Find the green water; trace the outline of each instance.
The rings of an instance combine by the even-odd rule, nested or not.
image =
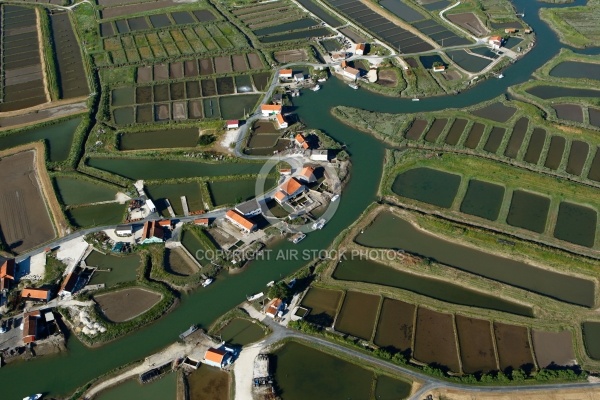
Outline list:
[[[597,210],[577,204],[566,202],[560,202],[558,215],[554,232],[555,237],[562,240],[588,247],[593,247],[595,240],[597,221]]]
[[[219,206],[227,204],[236,204],[250,199],[256,196],[255,189],[256,181],[247,179],[248,180],[224,181],[209,181],[208,185],[212,201],[215,206]],[[275,186],[275,179],[270,178],[265,180],[264,192]]]
[[[136,398],[146,400],[176,400],[177,377],[177,373],[170,373],[155,381],[143,385],[139,383],[137,379],[129,380],[114,387],[107,389],[99,394],[96,398],[98,400],[123,400]]]
[[[356,365],[351,363],[295,342],[289,342],[275,352],[276,362],[275,379],[280,390],[282,399],[287,400],[328,399],[328,400],[369,399],[371,394],[371,386],[373,378],[373,373]]]
[[[487,219],[493,221],[497,219],[502,204],[505,188],[502,186],[486,182],[472,179],[469,183],[465,196],[461,204],[460,210],[465,213]]]
[[[53,180],[59,199],[66,205],[74,205],[114,200],[115,199],[116,191],[108,186],[100,183],[95,183],[81,179],[79,179],[68,177],[56,177]]]
[[[380,400],[398,400],[408,398],[411,392],[412,385],[404,381],[399,380],[383,375],[378,377],[375,390],[375,399]]]
[[[245,119],[247,115],[250,115],[254,109],[261,96],[257,94],[244,95],[224,96],[219,99],[221,114],[221,118],[226,119]]]
[[[199,132],[197,128],[186,128],[180,129],[157,131],[123,133],[119,135],[119,150],[136,150],[147,149],[174,148],[195,147],[198,142]]]
[[[181,244],[187,249],[190,254],[194,257],[198,254],[197,260],[200,264],[204,266],[211,261],[202,257],[203,251],[208,250],[203,244],[196,236],[195,234],[189,231],[182,231]]]
[[[445,208],[450,208],[458,190],[461,180],[461,176],[444,172],[429,168],[419,167],[400,173],[395,179],[392,185],[392,190],[395,194],[405,197]]]
[[[87,163],[89,166],[119,175],[129,179],[159,179],[230,175],[253,174],[257,174],[262,166],[262,163],[247,163],[249,162],[215,164],[202,162],[171,160],[158,160],[123,158],[90,158]]]
[[[85,261],[88,266],[92,266],[105,271],[96,271],[91,279],[90,284],[100,284],[104,283],[108,288],[122,282],[128,282],[136,280],[137,275],[137,271],[140,266],[140,257],[136,254],[125,256],[118,256],[107,254],[103,254],[97,251],[92,251]],[[106,270],[111,269],[110,272]]]
[[[86,227],[112,225],[118,224],[123,221],[126,206],[124,204],[112,203],[104,204],[89,206],[84,206],[72,209],[66,211],[67,218],[76,226],[81,227]]]
[[[308,127],[321,129],[338,141],[345,143],[352,158],[353,167],[351,179],[345,189],[336,214],[322,230],[312,233],[298,245],[285,241],[278,244],[273,250],[285,250],[324,249],[347,226],[357,220],[366,207],[374,200],[381,174],[384,149],[380,142],[333,119],[330,114],[331,108],[340,104],[393,113],[402,112],[407,113],[465,107],[489,100],[504,93],[507,87],[528,80],[533,72],[559,51],[560,45],[554,33],[537,17],[537,7],[554,7],[544,3],[514,0],[517,9],[528,8],[527,21],[544,40],[540,40],[528,55],[506,69],[505,79],[490,79],[457,96],[442,96],[415,103],[407,99],[391,99],[361,90],[355,91],[335,79],[330,79],[319,92],[308,91],[294,100],[295,111]],[[306,262],[301,259],[278,260],[274,269],[272,260],[256,261],[241,274],[220,277],[210,287],[183,295],[177,308],[158,321],[136,332],[96,349],[88,349],[72,337],[67,344],[69,352],[59,357],[48,357],[29,362],[16,363],[2,369],[2,381],[13,383],[3,386],[2,397],[19,399],[33,392],[45,392],[52,396],[66,394],[91,379],[129,362],[143,358],[177,340],[178,335],[194,322],[206,327],[222,314],[246,299],[245,295],[262,291],[268,282],[295,271]],[[127,171],[127,160],[120,167],[119,171]],[[142,169],[130,162],[140,175]]]
[[[53,162],[65,161],[68,158],[75,131],[82,120],[81,116],[72,119],[39,128],[23,130],[15,133],[7,134],[2,133],[0,137],[0,150],[15,147],[24,144],[42,140],[45,140],[48,146],[49,160]]]
[[[364,282],[393,287],[406,290],[440,300],[456,304],[492,309],[527,316],[533,316],[531,308],[524,306],[496,297],[471,290],[462,286],[436,279],[432,279],[412,274],[369,260],[351,259],[340,262],[334,272],[333,277],[340,280]]]
[[[201,193],[201,184],[197,182],[191,182],[187,183],[150,185],[147,186],[147,193],[154,202],[157,208],[164,216],[169,217],[166,204],[166,199],[168,199],[176,215],[182,216],[184,214],[181,200],[181,196],[186,196],[189,211],[195,211],[204,210],[204,206]]]
[[[600,322],[584,322],[582,325],[584,343],[587,354],[594,360],[600,360]]]
[[[539,268],[520,262],[454,243],[437,237],[415,228],[411,223],[385,211],[378,216],[374,222],[355,238],[357,243],[371,247],[402,249],[426,257],[434,259],[439,262],[469,272],[571,303],[590,307],[594,306],[595,288],[593,281],[569,276]]]
[[[256,342],[265,336],[264,331],[258,324],[245,319],[236,318],[230,321],[219,333],[220,337],[229,344],[243,346]]]

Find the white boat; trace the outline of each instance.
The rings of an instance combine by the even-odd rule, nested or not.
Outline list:
[[[292,243],[296,244],[303,240],[306,236],[304,233],[300,232],[298,232],[291,237],[290,240]]]
[[[413,98],[412,101],[420,101],[420,99],[418,98]]]
[[[334,195],[331,199],[331,202],[334,202],[338,200],[340,196],[338,195],[340,194],[338,194]]]
[[[214,280],[211,278],[209,278],[205,280],[202,284],[203,287],[206,287],[210,285]]]
[[[498,79],[502,79],[504,76],[501,72],[497,77]]]
[[[35,394],[23,398],[23,400],[36,400],[40,399],[43,395],[41,394]]]
[[[320,78],[316,81],[321,82],[326,82],[327,80],[327,78]]]
[[[312,227],[314,230],[319,229],[319,230],[323,228],[326,222],[326,220],[322,218],[321,218],[312,225]]]
[[[347,85],[353,89],[356,89],[354,90],[358,89],[358,85],[354,84],[350,83],[352,84]]]
[[[267,283],[267,287],[272,287],[275,283],[275,281],[271,281]]]
[[[320,85],[317,84],[317,85],[311,88],[311,90],[316,92],[317,91],[321,89]]]

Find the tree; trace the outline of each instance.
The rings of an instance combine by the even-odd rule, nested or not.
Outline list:
[[[291,290],[290,289],[286,283],[282,281],[280,281],[272,286],[269,290],[267,296],[272,299],[277,298],[284,299],[289,298],[292,294]]]

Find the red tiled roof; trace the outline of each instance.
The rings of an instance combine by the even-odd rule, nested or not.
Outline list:
[[[238,125],[239,123],[239,121],[237,120],[227,120],[227,125]]]
[[[272,301],[268,303],[266,311],[267,314],[276,315],[277,311],[279,307],[282,303],[282,300],[278,298],[276,298],[272,300]]]
[[[227,217],[232,220],[249,230],[251,230],[254,228],[255,224],[238,213],[234,210],[229,210],[226,214]]]
[[[500,42],[502,41],[502,37],[500,36],[491,36],[489,39],[489,40],[494,41],[500,41]]]
[[[286,194],[282,191],[278,191],[275,195],[274,197],[281,202],[285,200]]]
[[[281,125],[285,123],[286,122],[282,115],[283,114],[277,114],[276,118],[277,122]]]
[[[281,112],[282,106],[280,105],[267,104],[263,104],[262,106],[261,104],[261,110],[264,111],[277,111]]]
[[[225,350],[210,348],[206,351],[204,358],[206,360],[221,364],[226,354]]]
[[[297,134],[295,137],[295,139],[299,144],[300,142],[300,144],[305,142],[306,141],[305,137],[301,134]]]
[[[280,190],[284,192],[285,194],[290,195],[291,195],[297,191],[303,186],[299,181],[294,178],[290,178],[281,185]]]
[[[15,274],[15,260],[13,259],[7,259],[0,267],[0,278],[3,278],[7,277],[14,280]]]
[[[162,221],[158,221],[158,225],[162,227],[170,227],[171,225],[171,220],[160,220]]]
[[[360,43],[356,45],[356,50],[363,50],[364,52],[365,48],[365,44],[364,43]]]
[[[290,74],[290,76],[293,72],[293,70],[291,69],[281,69],[280,72],[280,74]]]
[[[305,177],[307,180],[311,178],[314,174],[315,169],[314,168],[309,166],[305,166],[302,170],[300,174],[300,176]]]
[[[358,75],[360,71],[356,69],[351,67],[347,67],[346,69],[345,67],[345,71],[353,75]]]
[[[198,218],[200,219],[196,219],[192,222],[197,225],[209,225],[209,219],[207,218]]]
[[[302,146],[304,149],[309,149],[310,145],[309,146],[308,142],[304,142],[303,141]]]
[[[49,290],[45,289],[29,288],[24,288],[21,293],[21,297],[24,298],[34,299],[39,300],[47,300],[49,294]]]

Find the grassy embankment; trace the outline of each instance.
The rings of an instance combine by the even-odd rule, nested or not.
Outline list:
[[[558,35],[561,42],[571,46],[579,48],[592,47],[596,46],[600,37],[600,25],[597,23],[600,18],[600,0],[589,0],[586,6],[582,6],[559,8],[542,8],[540,11],[540,16]]]

